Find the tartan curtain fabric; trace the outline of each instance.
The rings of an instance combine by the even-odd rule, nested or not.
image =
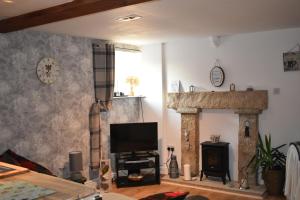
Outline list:
[[[96,103],[93,103],[93,105],[91,107],[89,115],[89,119],[90,139],[90,167],[92,170],[96,170],[100,168],[101,145],[101,137],[100,118],[100,104]]]
[[[101,135],[100,112],[103,111],[108,111],[111,107],[114,87],[115,63],[115,48],[113,44],[93,44],[93,66],[94,80],[95,98],[96,102],[91,107],[89,115],[90,143],[90,164],[90,168],[95,171],[98,171],[100,167],[101,147]]]
[[[111,107],[113,95],[114,86],[115,66],[115,48],[113,44],[93,44],[93,63],[94,81],[95,95],[96,101],[100,102],[100,107],[101,111],[108,111]]]

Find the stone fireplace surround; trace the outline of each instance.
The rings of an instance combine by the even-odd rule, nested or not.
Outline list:
[[[167,104],[168,108],[176,110],[177,112],[181,114],[181,171],[184,164],[191,164],[191,172],[193,176],[199,176],[199,153],[200,155],[199,146],[200,146],[199,142],[199,113],[204,109],[232,109],[235,113],[239,115],[238,149],[238,180],[240,180],[243,176],[242,172],[256,152],[256,148],[258,137],[258,116],[262,111],[268,107],[268,92],[265,90],[256,90],[252,91],[239,91],[217,92],[197,92],[175,93],[168,93],[168,97]],[[249,184],[255,184],[256,180],[254,173],[249,176]],[[249,137],[245,137],[245,122],[249,127]],[[188,144],[186,135],[188,132]]]

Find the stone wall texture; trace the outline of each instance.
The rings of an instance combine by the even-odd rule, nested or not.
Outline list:
[[[59,176],[67,175],[68,167],[68,152],[75,150],[83,151],[84,175],[88,177],[89,155],[89,129],[88,116],[90,107],[94,100],[92,61],[92,39],[76,37],[29,31],[21,31],[7,34],[0,34],[0,132],[0,153],[9,148],[17,153],[43,165]],[[139,120],[139,104],[138,99],[133,98],[129,99],[118,99],[113,101],[113,110],[107,113],[102,113],[102,140],[104,157],[108,157],[109,147],[109,123],[128,122],[135,122]],[[36,65],[43,57],[53,57],[60,66],[60,73],[56,81],[52,85],[41,84],[36,75]]]
[[[249,184],[254,185],[256,184],[256,174],[251,167],[247,168],[251,160],[256,153],[256,148],[258,140],[258,114],[239,114],[239,131],[238,158],[238,167],[239,171],[238,174],[238,178],[239,182],[243,177],[244,179],[247,172],[248,174],[248,180]],[[245,122],[249,122],[249,137],[245,137]]]
[[[199,131],[199,114],[197,113],[189,114],[191,113],[182,113],[181,116],[181,174],[183,174],[184,164],[190,164],[191,168],[191,175],[194,176],[198,176],[199,174],[199,136],[200,138]],[[185,136],[185,132],[187,132],[188,136],[188,137]]]

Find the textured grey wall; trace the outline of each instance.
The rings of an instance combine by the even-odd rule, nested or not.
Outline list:
[[[88,175],[89,155],[89,142],[88,117],[89,109],[94,99],[92,64],[92,56],[91,39],[44,33],[40,32],[22,31],[8,34],[0,34],[0,153],[9,148],[24,156],[45,166],[58,175],[62,176],[62,170],[68,161],[68,152],[75,150],[79,150],[83,152],[84,174]],[[139,120],[139,103],[137,99],[119,99],[113,101],[113,110],[108,113],[103,113],[101,117],[103,128],[102,143],[104,147],[104,157],[108,156],[108,145],[109,123],[126,122],[134,122]],[[55,83],[48,85],[41,83],[36,76],[36,67],[38,62],[45,57],[51,57],[56,59],[60,66],[60,74]]]

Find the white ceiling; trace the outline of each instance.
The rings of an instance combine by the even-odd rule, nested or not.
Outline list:
[[[174,39],[190,37],[200,37],[235,34],[287,28],[300,27],[300,0],[160,0],[121,8],[99,13],[62,21],[32,28],[36,30],[70,34],[80,36],[112,40],[125,43],[134,44],[145,44],[170,41]],[[6,17],[13,16],[67,2],[67,0],[15,0],[16,2],[12,4],[8,4],[0,3],[0,17]],[[127,22],[119,22],[115,19],[132,14],[136,14],[144,17],[140,20]]]

